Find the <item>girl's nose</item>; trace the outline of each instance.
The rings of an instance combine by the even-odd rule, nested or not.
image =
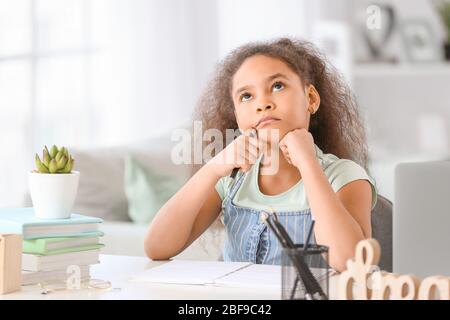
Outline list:
[[[271,104],[267,104],[264,106],[260,106],[257,108],[257,112],[267,111],[272,109],[275,107]]]

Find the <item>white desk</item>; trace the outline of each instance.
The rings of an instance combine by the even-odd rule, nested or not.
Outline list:
[[[115,255],[100,255],[100,264],[91,267],[91,277],[97,279],[108,280],[112,282],[113,288],[120,288],[120,290],[115,290],[103,291],[95,289],[70,290],[52,292],[46,295],[42,295],[40,289],[37,285],[31,286],[22,286],[22,290],[17,292],[5,295],[0,295],[0,299],[40,299],[44,300],[53,299],[157,299],[171,300],[198,299],[202,300],[213,299],[235,300],[248,299],[254,299],[258,300],[263,299],[272,300],[281,299],[281,288],[278,290],[265,290],[207,286],[191,285],[155,284],[151,283],[135,282],[128,280],[131,276],[166,262],[164,261],[150,261],[144,257],[119,256]]]

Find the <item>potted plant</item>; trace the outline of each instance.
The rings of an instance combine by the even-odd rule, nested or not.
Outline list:
[[[43,150],[42,160],[37,153],[35,159],[36,169],[29,173],[29,184],[30,192],[35,214],[38,218],[49,219],[63,219],[70,218],[71,213],[77,192],[80,172],[76,171],[72,171],[74,160],[65,146],[58,149],[58,147],[54,145],[49,151],[46,146]]]
[[[450,1],[446,0],[447,1],[441,1],[436,5],[437,9],[438,12],[441,18],[442,22],[445,27],[447,35],[446,41],[444,44],[445,58],[446,60],[450,60]]]

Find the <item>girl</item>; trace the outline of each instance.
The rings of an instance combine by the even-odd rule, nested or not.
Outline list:
[[[277,239],[260,219],[261,212],[274,210],[295,243],[303,243],[312,218],[315,222],[313,242],[328,246],[330,266],[338,271],[344,270],[346,261],[353,257],[356,244],[362,239],[371,237],[371,209],[375,206],[377,194],[374,183],[366,172],[367,152],[364,128],[359,116],[357,106],[349,89],[338,74],[310,43],[293,39],[284,38],[268,42],[247,44],[231,52],[218,67],[216,75],[200,100],[196,113],[202,121],[204,130],[214,128],[221,130],[224,135],[227,128],[239,129],[243,133],[196,172],[186,184],[160,209],[149,228],[145,241],[146,254],[152,259],[168,259],[183,251],[209,227],[222,212],[227,235],[223,255],[224,261],[245,261],[268,264],[281,264],[281,249]],[[229,176],[234,168],[239,168],[240,172],[233,181]],[[265,168],[274,168],[273,163],[277,169],[269,174],[260,174]],[[247,135],[250,130],[256,130],[256,136]],[[274,138],[273,132],[277,133],[279,139]],[[280,152],[268,152],[274,148]]]

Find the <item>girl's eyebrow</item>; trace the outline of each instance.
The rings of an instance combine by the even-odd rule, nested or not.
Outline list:
[[[234,95],[235,97],[241,92],[253,87],[254,86],[249,85],[245,85],[247,86],[244,86],[237,90]]]
[[[269,82],[276,78],[283,78],[287,80],[289,80],[289,78],[285,75],[281,73],[276,73],[266,78],[266,82]],[[236,96],[241,92],[246,90],[252,87],[254,87],[250,85],[247,85],[240,88],[235,92],[234,96]]]
[[[289,80],[289,78],[285,75],[281,73],[277,73],[273,75],[268,77],[267,79],[266,77],[266,82],[270,82],[272,80],[276,78],[284,78],[285,80]]]

